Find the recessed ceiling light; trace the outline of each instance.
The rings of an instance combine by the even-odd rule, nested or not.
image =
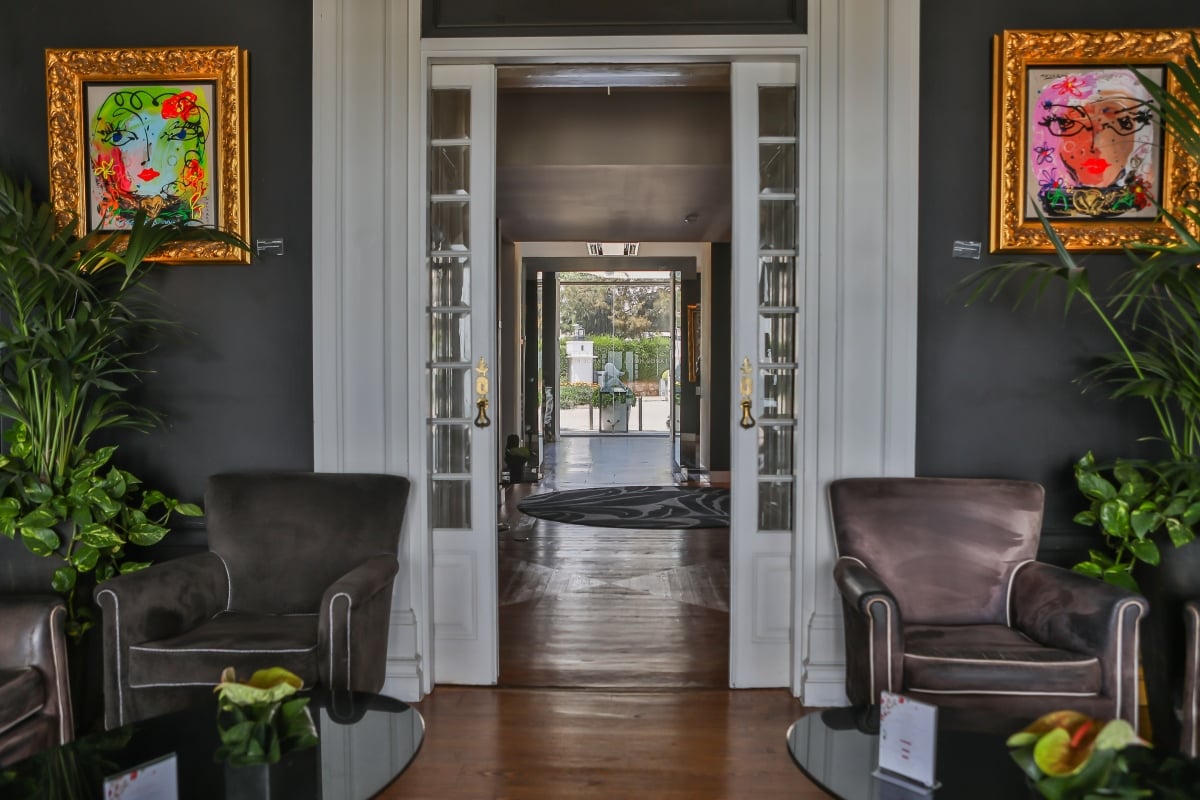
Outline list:
[[[616,243],[612,242],[598,243],[587,243],[588,254],[594,256],[636,256],[638,251],[638,243]]]

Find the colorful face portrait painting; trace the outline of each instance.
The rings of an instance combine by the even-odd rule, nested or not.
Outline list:
[[[87,211],[89,230],[127,231],[138,212],[143,210],[150,219],[166,223],[198,222],[208,225],[215,224],[214,142],[213,83],[89,84],[85,86],[85,109],[88,176]]]
[[[1038,67],[1028,70],[1026,133],[1028,171],[1025,219],[1036,219],[1035,203],[1047,217],[1082,221],[1110,219],[1155,220],[1162,187],[1162,128],[1150,105],[1150,96],[1131,69],[1102,66],[1066,68]],[[1144,68],[1142,73],[1160,85],[1165,73],[1162,68]]]

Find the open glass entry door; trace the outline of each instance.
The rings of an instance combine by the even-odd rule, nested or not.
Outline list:
[[[494,427],[496,254],[494,228],[495,77],[493,65],[434,66],[430,75],[425,259],[428,279],[426,380],[429,402],[427,419],[428,499],[433,551],[434,682],[489,685],[497,682],[497,448]]]
[[[738,687],[787,686],[791,683],[793,555],[797,514],[798,395],[801,384],[803,351],[798,320],[803,291],[802,200],[799,166],[803,164],[800,83],[796,64],[733,63],[731,73],[733,125],[733,345],[731,461],[731,685]]]

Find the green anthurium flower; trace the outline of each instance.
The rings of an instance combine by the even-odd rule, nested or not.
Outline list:
[[[1139,738],[1130,723],[1119,719],[1103,722],[1076,711],[1062,710],[1046,714],[1021,731],[1011,735],[1007,741],[1012,757],[1033,782],[1043,797],[1061,800],[1093,796],[1093,792],[1108,787],[1125,773],[1121,753],[1129,745],[1145,746],[1149,743]]]
[[[220,680],[214,690],[218,695],[223,706],[228,705],[241,706],[276,703],[293,694],[304,685],[299,677],[285,669],[277,667],[256,671],[247,682],[238,682],[234,668],[228,667],[222,672]]]
[[[1083,770],[1092,754],[1095,740],[1099,732],[1095,721],[1087,718],[1072,729],[1057,728],[1043,735],[1034,746],[1034,761],[1045,774],[1052,776],[1063,776],[1076,774]]]

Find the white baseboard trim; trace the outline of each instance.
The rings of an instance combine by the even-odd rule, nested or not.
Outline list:
[[[393,609],[390,616],[388,658],[385,673],[385,683],[381,693],[408,702],[416,702],[422,698],[422,660],[417,648],[418,632],[416,616],[411,609]]]
[[[806,669],[801,698],[804,705],[811,707],[831,707],[848,705],[848,699],[845,690],[845,665],[822,665]]]
[[[419,657],[405,659],[389,658],[386,670],[385,681],[381,694],[408,702],[416,702],[422,699],[421,661]]]

